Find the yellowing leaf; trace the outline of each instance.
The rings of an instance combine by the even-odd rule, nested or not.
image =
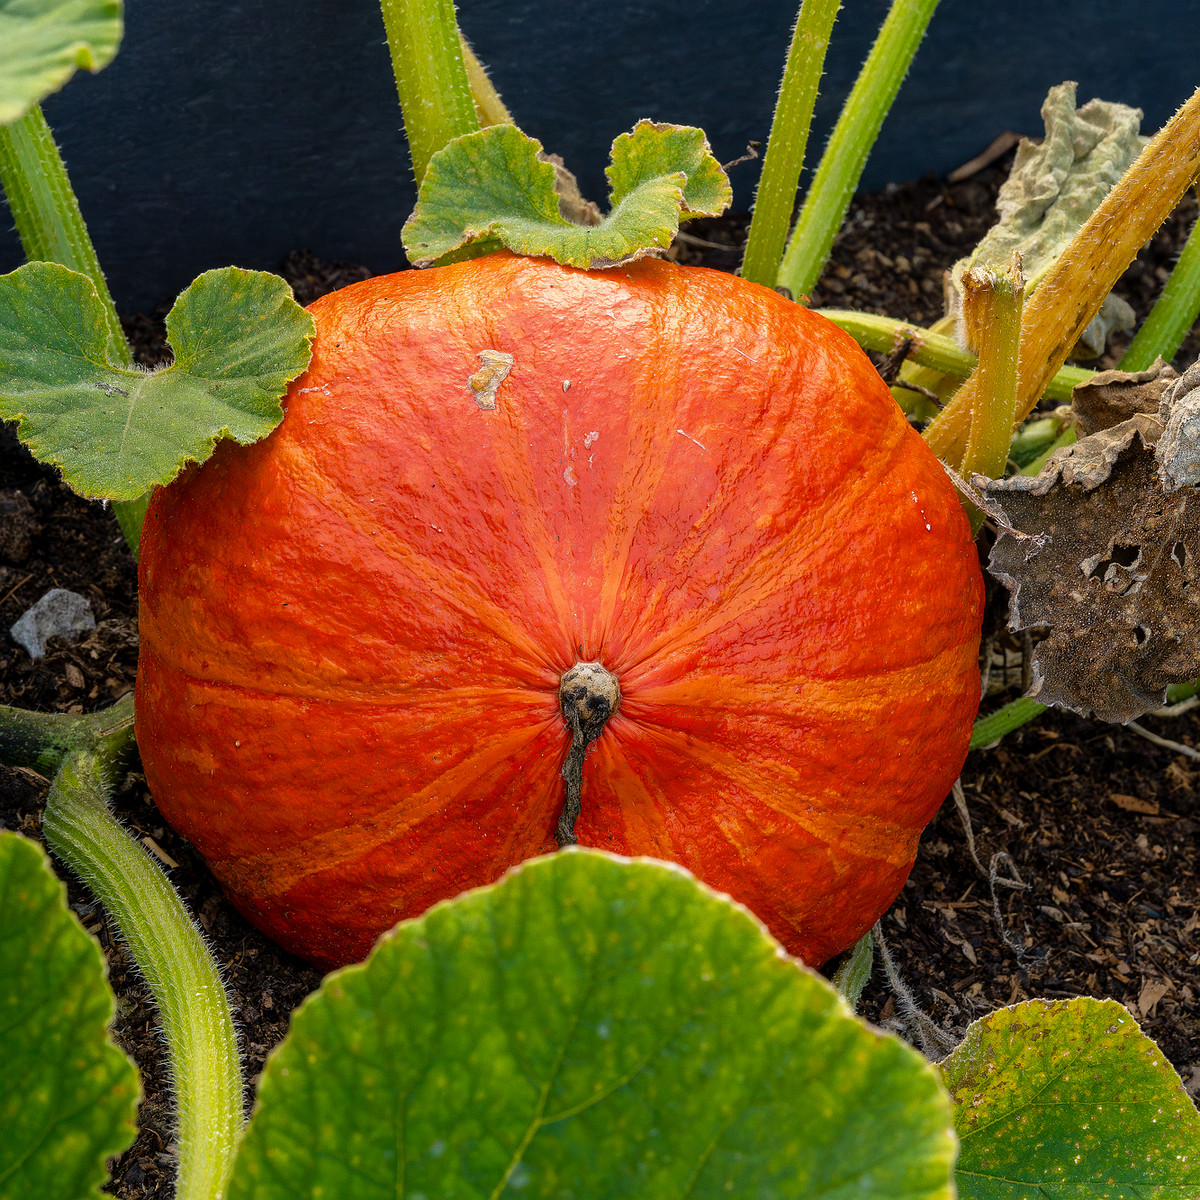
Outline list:
[[[1200,1193],[1200,1116],[1158,1047],[1142,1033],[1130,1012],[1115,1001],[1084,998],[1068,1001],[1035,1000],[995,1012],[971,1025],[963,1041],[940,1066],[956,1106],[955,1123],[961,1146],[956,1175],[961,1200],[1191,1200]]]
[[[953,1147],[947,1102],[929,1066],[910,1047],[855,1020],[827,983],[787,957],[749,914],[668,865],[573,849],[527,863],[497,884],[447,902],[385,936],[366,963],[331,975],[293,1018],[292,1031],[264,1072],[257,1109],[238,1157],[229,1200],[293,1200],[300,1196],[361,1200],[427,1197],[598,1200],[602,1197],[779,1198],[949,1200]]]

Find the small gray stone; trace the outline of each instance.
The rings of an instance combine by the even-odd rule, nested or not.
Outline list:
[[[11,636],[34,658],[45,657],[47,638],[58,636],[74,642],[97,627],[88,599],[66,589],[56,588],[50,590],[18,619],[10,629]]]

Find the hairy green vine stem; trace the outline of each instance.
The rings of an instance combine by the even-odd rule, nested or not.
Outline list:
[[[1193,224],[1184,247],[1153,308],[1127,349],[1118,368],[1131,373],[1149,369],[1159,355],[1169,364],[1200,314],[1200,219]]]
[[[479,130],[480,124],[464,58],[452,0],[381,0],[381,8],[416,181],[420,185],[432,156],[454,138]]]
[[[741,271],[743,278],[771,287],[775,283],[794,207],[819,83],[839,0],[803,0],[793,33],[755,201]]]
[[[574,828],[582,809],[582,765],[588,747],[600,734],[620,703],[620,688],[616,677],[597,661],[579,662],[562,675],[559,692],[560,706],[566,723],[572,734],[572,743],[562,773],[565,784],[565,802],[557,826],[556,837],[560,847],[577,844]]]
[[[95,713],[79,715],[35,712],[0,705],[0,762],[10,766],[29,767],[48,775],[56,771],[68,753],[74,750],[91,748],[99,741],[127,735],[133,728],[133,693],[129,693],[109,708]]]
[[[843,107],[819,165],[790,238],[775,283],[788,288],[796,298],[810,293],[828,256],[870,152],[937,5],[937,0],[894,0],[867,59]]]
[[[31,261],[53,261],[90,277],[104,306],[107,329],[107,350],[113,364],[131,368],[134,360],[125,338],[107,284],[54,138],[39,105],[35,106],[11,125],[0,126],[0,178],[25,255]]]
[[[1033,698],[1021,696],[995,712],[977,720],[974,724],[969,746],[971,750],[991,747],[1007,734],[1034,720],[1049,708]],[[1167,687],[1165,698],[1167,706],[1175,705],[1197,694],[1200,689],[1200,682],[1185,683]]]
[[[994,479],[1003,477],[1013,435],[1018,382],[1017,363],[1025,285],[1018,254],[1014,253],[1007,274],[1001,275],[985,268],[975,268],[962,275],[963,326],[978,355],[977,370],[980,384],[961,470],[968,479],[975,472]],[[970,505],[968,510],[973,532],[978,532],[985,515]]]
[[[1033,699],[1026,697],[1021,697],[1006,705],[998,711],[976,721],[973,727],[970,743],[970,750],[988,747],[999,741],[1002,737],[1034,719],[1047,710],[1047,706]]]
[[[120,719],[117,730],[87,746],[67,749],[50,790],[42,827],[48,845],[87,885],[113,919],[150,988],[160,1012],[175,1087],[179,1160],[175,1194],[178,1200],[220,1200],[224,1196],[244,1121],[243,1093],[238,1045],[223,981],[200,932],[162,870],[111,814],[108,805],[109,779],[123,752],[132,743],[132,722]],[[49,730],[48,752],[62,742],[61,731]]]
[[[832,321],[849,334],[865,349],[884,354],[890,353],[898,343],[906,339],[913,340],[906,360],[965,380],[977,366],[977,356],[962,348],[954,337],[893,318],[849,310],[831,309],[815,310]],[[1058,403],[1069,403],[1075,386],[1092,378],[1096,372],[1086,368],[1063,365],[1046,386],[1043,396]]]

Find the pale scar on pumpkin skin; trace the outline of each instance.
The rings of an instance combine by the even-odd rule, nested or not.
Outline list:
[[[477,357],[484,365],[468,379],[468,385],[479,407],[483,409],[494,409],[497,390],[512,369],[515,360],[512,354],[486,349],[478,352]]]

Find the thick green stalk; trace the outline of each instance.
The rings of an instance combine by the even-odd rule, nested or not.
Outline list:
[[[238,1046],[223,982],[200,932],[162,871],[110,813],[107,803],[107,778],[132,730],[126,731],[90,750],[69,751],[50,789],[42,828],[49,846],[88,886],[114,920],[147,981],[162,1018],[176,1097],[179,1164],[175,1193],[177,1200],[220,1200],[226,1190],[244,1121],[242,1086]]]
[[[976,749],[988,747],[1007,734],[1032,721],[1048,710],[1048,706],[1028,697],[1020,697],[993,713],[976,721],[973,727],[969,748]],[[1200,691],[1200,682],[1190,682],[1185,684],[1171,685],[1166,690],[1165,701],[1168,706],[1180,703]]]
[[[977,473],[992,479],[1003,478],[1013,434],[1018,387],[1017,369],[1024,291],[1019,256],[1014,255],[1008,274],[1001,276],[980,267],[966,272],[962,279],[963,320],[968,339],[977,348],[979,391],[960,472],[968,478]],[[977,532],[983,521],[983,514],[969,505],[973,531]]]
[[[1047,710],[1047,706],[1029,697],[1021,697],[1006,705],[998,711],[976,721],[973,727],[970,743],[970,750],[989,746],[1007,734],[1034,719]]]
[[[27,260],[56,262],[91,278],[105,310],[108,333],[107,351],[112,365],[131,367],[134,361],[121,327],[116,310],[59,151],[39,106],[35,106],[11,125],[0,126],[0,178]]]
[[[1169,364],[1200,313],[1200,220],[1196,220],[1177,262],[1150,314],[1130,344],[1119,365],[1122,371],[1136,372],[1148,369],[1160,355]]]
[[[1053,454],[1076,441],[1076,432],[1074,426],[1068,426],[1044,451],[1020,470],[1019,474],[1031,477],[1038,475],[1049,459]]]
[[[1023,474],[1038,473],[1025,470],[1026,466],[1055,445],[1066,429],[1071,427],[1070,419],[1053,414],[1048,416],[1035,416],[1020,426],[1014,434],[1010,446],[1010,459],[1021,468]]]
[[[381,6],[416,182],[420,185],[432,156],[454,138],[478,130],[480,126],[462,52],[460,37],[451,0],[381,0]]]
[[[864,349],[885,354],[890,352],[900,340],[910,338],[914,341],[907,357],[913,362],[965,380],[977,366],[977,357],[959,346],[954,338],[892,318],[849,310],[817,309],[819,313],[832,321],[852,336]],[[1044,396],[1059,403],[1069,403],[1074,386],[1091,378],[1095,372],[1085,368],[1063,366],[1045,388]]]
[[[755,201],[741,272],[744,279],[774,287],[792,216],[823,65],[840,0],[803,0],[793,33]]]
[[[895,0],[843,109],[823,155],[786,250],[776,282],[797,297],[810,293],[828,256],[868,156],[937,5],[937,0]]]
[[[0,126],[0,180],[28,261],[53,261],[90,277],[105,311],[107,330],[106,353],[113,366],[132,367],[135,361],[124,334],[106,281],[63,162],[40,107],[35,105],[27,114],[7,126]],[[114,513],[135,558],[148,496],[131,502],[113,502]]]
[[[132,729],[134,714],[132,691],[109,708],[96,713],[84,714],[45,713],[0,706],[0,763],[37,769],[49,775],[58,769],[66,755],[74,750],[91,748],[99,741],[125,734]]]

